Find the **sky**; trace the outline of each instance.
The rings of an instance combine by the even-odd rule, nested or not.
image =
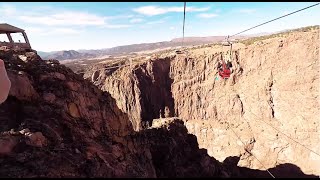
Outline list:
[[[169,41],[174,38],[182,37],[183,7],[183,2],[0,2],[0,23],[7,23],[25,30],[31,44],[32,48],[38,51],[48,51],[90,49],[101,49],[124,45],[165,41]],[[196,36],[194,37],[230,35],[272,19],[311,5],[316,2],[187,2],[185,29],[185,36]],[[272,32],[288,29],[320,24],[320,5],[308,9],[249,31],[243,34],[250,34]]]

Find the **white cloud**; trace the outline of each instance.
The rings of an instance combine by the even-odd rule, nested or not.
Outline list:
[[[7,17],[5,16],[10,16],[15,15],[17,11],[15,7],[10,5],[4,5],[0,6],[0,13],[3,18],[3,16]]]
[[[175,29],[175,27],[171,27],[168,29],[173,30]]]
[[[156,21],[151,21],[147,23],[148,25],[161,24],[166,22],[163,20],[160,20]]]
[[[140,18],[133,18],[135,19],[131,19],[130,22],[131,23],[137,23],[145,21],[144,20]]]
[[[61,34],[59,33],[64,34],[80,34],[81,32],[81,31],[70,28],[57,28],[56,30],[55,28],[53,32],[56,33]]]
[[[44,36],[53,35],[73,35],[80,34],[84,31],[80,29],[68,28],[62,28],[64,27],[56,28],[51,28],[41,27],[43,28],[35,27],[28,27],[24,29],[29,33],[27,34],[34,35]]]
[[[45,16],[41,15],[27,15],[17,16],[18,19],[23,21],[27,23],[38,24],[40,24],[52,26],[62,26],[83,25],[104,25],[105,23],[105,17],[103,17],[92,14],[80,12],[65,11],[65,12],[56,13]]]
[[[211,18],[219,16],[217,15],[219,14],[211,13],[202,13],[197,15],[199,16],[197,17],[204,18]]]
[[[132,27],[131,26],[133,25],[121,24],[107,24],[102,27],[113,29],[124,28]]]
[[[40,33],[41,33],[45,30],[43,28],[35,27],[28,27],[24,29],[28,32],[26,33],[35,33],[33,34]]]
[[[146,25],[147,25],[162,24],[169,21],[167,20],[171,18],[171,16],[167,16],[165,17],[164,17],[158,20],[152,21],[147,22]]]
[[[144,6],[137,8],[133,9],[133,11],[144,15],[151,16],[165,14],[171,12],[183,12],[183,7],[168,7],[150,6]],[[186,7],[186,12],[202,12],[206,11],[210,9],[210,7],[201,8],[191,7]]]
[[[238,12],[241,13],[247,14],[251,14],[256,12],[256,9],[239,9]]]
[[[124,19],[136,17],[133,15],[118,15],[116,16],[108,16],[104,18],[108,20],[120,19]]]
[[[285,12],[281,13],[281,15],[285,15],[291,13],[290,11],[283,11]]]
[[[78,27],[89,26],[95,26],[107,28],[124,28],[129,27],[132,25],[118,24],[114,24],[109,21],[119,19],[133,18],[135,15],[127,15],[107,16],[103,16],[92,13],[78,11],[64,10],[60,9],[56,9],[52,7],[39,7],[25,11],[19,12],[15,6],[11,5],[2,5],[0,8],[0,13],[2,17],[4,16],[11,21],[17,20],[24,23],[38,25],[37,30],[31,28],[31,31],[39,31],[39,28],[44,29],[49,26],[54,28],[57,31],[54,33],[63,32],[71,34],[76,32],[70,30],[71,26],[74,29],[76,25]]]

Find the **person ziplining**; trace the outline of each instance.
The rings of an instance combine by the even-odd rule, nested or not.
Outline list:
[[[240,34],[266,24],[274,21],[285,17],[296,13],[307,9],[316,6],[318,6],[320,3],[317,3],[312,5],[295,11],[284,15],[268,21],[252,27],[227,37],[227,43],[229,43],[225,46],[230,46],[230,50],[228,54],[229,55],[229,59],[227,62],[223,60],[220,60],[222,61],[218,63],[218,67],[217,67],[219,74],[220,77],[224,79],[227,79],[231,76],[229,75],[233,72],[231,70],[232,66],[231,61],[232,63],[232,43],[230,43],[229,38],[233,37]],[[222,45],[224,45],[223,43]]]
[[[219,76],[223,79],[227,79],[231,77],[230,76],[232,72],[232,44],[229,40],[229,36],[227,39],[227,43],[226,44],[222,44],[222,46],[230,46],[230,50],[228,50],[224,57],[221,57],[220,61],[218,63],[217,68]]]

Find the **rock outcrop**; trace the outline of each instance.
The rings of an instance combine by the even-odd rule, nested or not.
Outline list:
[[[98,65],[86,72],[84,77],[89,79],[94,71],[99,71],[93,83],[103,90],[109,92],[123,112],[127,113],[136,131],[147,128],[154,119],[165,117],[164,111],[167,111],[166,117],[177,117],[184,120],[189,132],[193,133],[197,137],[200,147],[208,150],[209,155],[221,161],[230,156],[241,157],[238,163],[239,166],[257,169],[273,168],[280,164],[291,163],[299,166],[304,173],[319,175],[320,155],[319,116],[320,111],[319,100],[320,85],[319,78],[319,28],[304,32],[293,32],[257,42],[247,46],[240,43],[234,44],[232,57],[233,72],[229,80],[218,80],[216,66],[219,60],[225,58],[224,53],[230,49],[219,46],[210,46],[202,48],[189,49],[187,54],[180,54],[169,57],[162,57],[141,62],[130,69],[129,66],[105,70]]]

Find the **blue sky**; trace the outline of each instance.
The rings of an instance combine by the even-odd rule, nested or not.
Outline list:
[[[26,30],[30,41],[33,48],[39,51],[44,51],[111,48],[115,46],[142,43],[165,41],[182,36],[183,2],[87,2],[28,2],[24,3],[14,2],[0,2],[0,23],[8,23]],[[263,22],[310,5],[315,4],[315,2],[187,2],[187,7],[185,36],[209,36],[233,34]],[[278,31],[285,29],[320,24],[320,5],[306,10],[252,30],[246,33],[249,34]]]

